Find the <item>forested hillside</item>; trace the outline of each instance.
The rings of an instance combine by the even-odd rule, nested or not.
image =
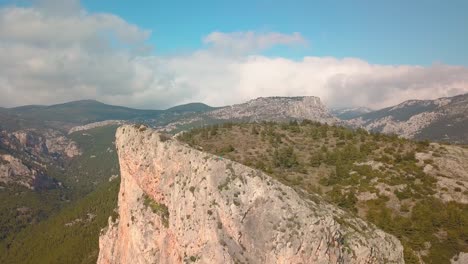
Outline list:
[[[460,203],[468,194],[466,180],[454,180],[454,185],[450,187],[441,187],[440,182],[449,178],[450,172],[442,170],[440,166],[451,148],[462,148],[425,142],[416,142],[396,137],[369,133],[363,130],[354,131],[349,129],[304,121],[300,123],[279,124],[275,123],[241,124],[227,123],[221,126],[212,126],[193,130],[179,136],[179,139],[193,146],[218,155],[220,159],[231,159],[262,170],[277,179],[301,191],[320,194],[329,201],[375,224],[387,232],[395,235],[401,240],[405,248],[405,259],[407,263],[417,263],[421,260],[427,263],[449,263],[450,259],[460,252],[468,250],[468,205]],[[464,197],[459,200],[453,197]]]
[[[0,192],[0,263],[95,263],[97,256],[99,231],[107,224],[107,220],[115,208],[119,184],[119,168],[114,143],[116,126],[106,126],[84,131],[80,131],[69,136],[78,143],[83,152],[80,156],[71,160],[61,168],[49,166],[47,171],[52,178],[61,183],[56,189],[37,190],[31,190],[21,186],[4,186]]]

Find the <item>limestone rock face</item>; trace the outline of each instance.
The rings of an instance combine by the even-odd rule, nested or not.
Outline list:
[[[206,112],[196,114],[188,117],[182,118],[157,128],[162,131],[184,130],[184,128],[199,124],[210,124],[213,122],[227,121],[236,122],[253,122],[270,121],[281,122],[293,120],[309,120],[322,123],[333,124],[339,124],[343,125],[347,123],[338,119],[332,115],[318,97],[312,96],[299,96],[295,97],[261,97],[239,104],[232,105]]]
[[[57,132],[58,131],[50,130],[45,133],[46,140],[46,144],[50,154],[57,154],[62,156],[65,158],[72,158],[81,155],[82,153],[80,149],[76,143],[72,140]]]
[[[305,96],[301,97],[262,97],[240,104],[230,106],[207,113],[212,117],[219,119],[245,119],[249,121],[281,121],[289,119],[306,119],[326,123],[334,123],[339,121],[331,115],[325,105],[321,103],[320,98],[312,96]]]
[[[64,136],[61,132],[50,129],[39,130],[31,129],[24,130],[20,130],[12,132],[5,131],[1,131],[0,136],[0,143],[10,149],[29,153],[35,156],[39,159],[46,160],[52,156],[57,157],[66,158],[66,159],[81,155],[81,151],[76,142]]]
[[[468,143],[468,112],[468,93],[452,97],[442,98],[434,100],[409,100],[395,106],[363,114],[353,119],[346,121],[347,125],[357,128],[360,127],[370,131],[391,134],[396,134],[403,137],[414,139],[426,139],[464,144]]]
[[[115,221],[109,220],[109,226],[102,231],[99,244],[100,248],[98,263],[239,263],[403,263],[403,248],[396,238],[359,219],[353,217],[333,206],[322,201],[319,197],[302,194],[278,182],[261,172],[231,161],[193,149],[173,139],[166,139],[154,131],[142,126],[123,126],[117,130],[116,140],[122,177],[118,205],[119,218]]]
[[[23,161],[9,154],[5,154],[0,156],[0,183],[10,184],[14,183],[31,189],[50,187],[51,185],[55,185],[53,181],[46,176],[44,172],[36,167],[27,166]]]
[[[57,187],[57,182],[52,178],[47,176],[47,167],[52,164],[60,167],[63,162],[81,154],[82,153],[76,142],[64,136],[61,132],[50,129],[25,129],[11,132],[4,130],[0,131],[0,149],[3,151],[0,154],[0,182],[7,184],[16,184],[24,186],[31,189],[39,189]]]
[[[95,122],[84,125],[76,126],[70,129],[68,133],[69,134],[71,134],[75,132],[89,130],[95,128],[111,125],[121,125],[125,123],[125,121],[123,120],[104,120],[106,121]]]
[[[4,155],[0,155],[0,182],[7,183],[7,184],[13,182],[17,183],[28,188],[33,188],[33,184],[35,179],[36,179],[37,173],[36,171],[30,169],[25,165],[18,159],[10,155],[6,154]]]

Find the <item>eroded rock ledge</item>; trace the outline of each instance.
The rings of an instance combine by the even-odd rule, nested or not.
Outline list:
[[[109,225],[102,233],[99,244],[100,248],[98,263],[305,263],[403,263],[403,248],[398,240],[359,219],[350,217],[346,213],[314,196],[307,198],[263,173],[240,164],[193,149],[175,140],[167,139],[147,127],[127,126],[119,127],[116,137],[122,179],[119,196],[119,218],[114,222],[109,218]]]

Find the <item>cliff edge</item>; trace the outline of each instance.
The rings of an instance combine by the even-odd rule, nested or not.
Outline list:
[[[262,172],[222,158],[193,149],[176,140],[167,138],[146,127],[124,125],[117,130],[116,140],[122,177],[118,205],[119,217],[115,220],[109,219],[109,226],[102,231],[99,243],[100,249],[98,263],[288,263],[403,263],[403,248],[397,239],[325,202],[318,197],[302,194],[276,181]]]

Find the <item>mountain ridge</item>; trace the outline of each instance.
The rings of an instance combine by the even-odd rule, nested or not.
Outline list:
[[[378,132],[390,134],[396,134],[404,137],[422,140],[427,139],[441,141],[447,141],[455,143],[468,143],[468,94],[462,94],[451,97],[444,97],[432,100],[409,100],[396,105],[365,114],[353,119],[347,121],[349,125],[356,128],[361,127],[373,132]]]

